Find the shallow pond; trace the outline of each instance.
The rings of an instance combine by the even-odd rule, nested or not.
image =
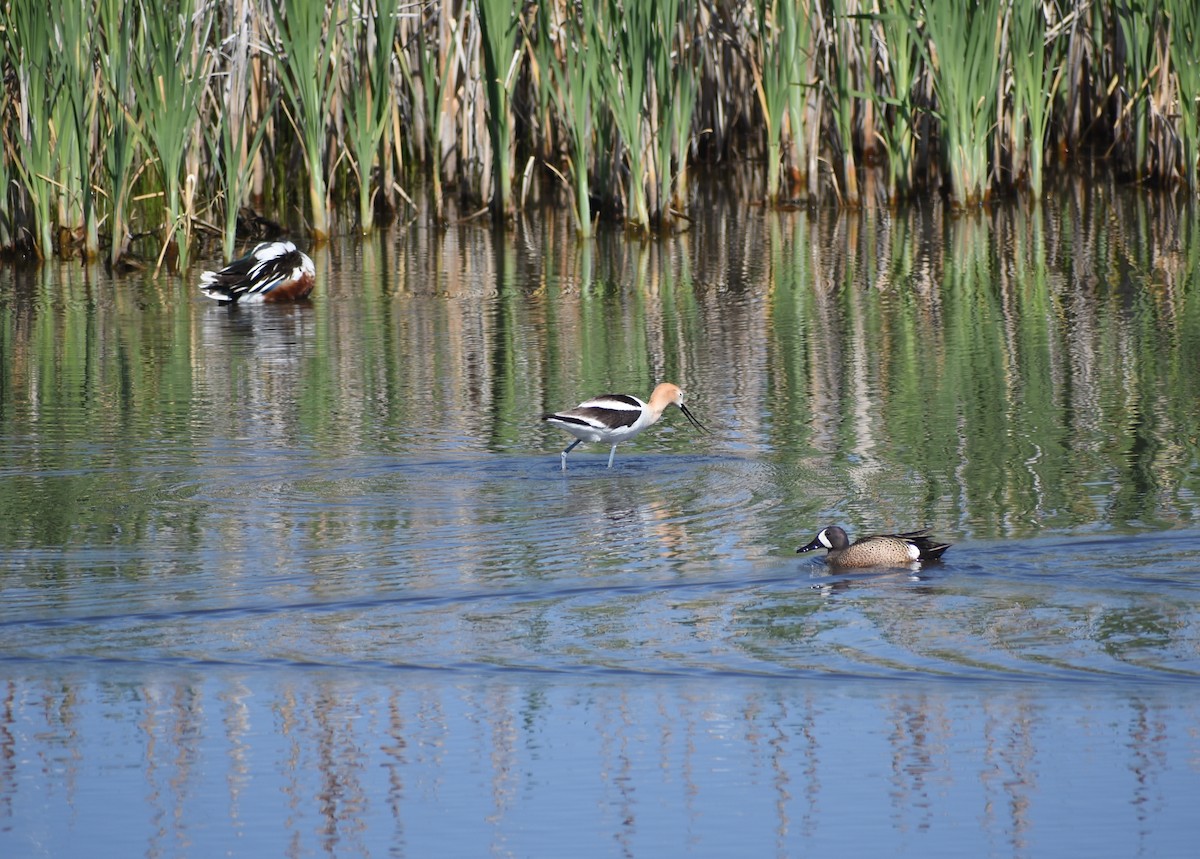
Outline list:
[[[1200,497],[1200,220],[1141,194],[1074,185],[1047,206],[948,220],[938,210],[770,213],[715,193],[688,234],[650,245],[608,235],[580,246],[563,218],[540,215],[504,233],[472,221],[441,231],[414,225],[316,251],[320,287],[310,304],[228,310],[196,296],[195,277],[117,277],[74,264],[0,273],[0,848],[2,856],[959,855],[1187,855],[1200,837]],[[657,380],[677,381],[713,435],[695,433],[677,410],[608,460],[603,445],[580,445],[560,470],[566,436],[538,418],[610,389],[645,397]],[[858,534],[929,526],[953,544],[942,565],[844,574],[794,550],[830,522]]]

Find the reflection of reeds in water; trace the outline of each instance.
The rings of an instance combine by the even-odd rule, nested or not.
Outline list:
[[[502,218],[526,201],[536,158],[566,179],[579,232],[590,233],[593,213],[664,234],[689,206],[688,159],[725,164],[744,153],[759,156],[766,198],[902,199],[928,188],[945,187],[954,206],[973,207],[997,192],[1027,186],[1039,197],[1049,156],[1098,146],[1130,179],[1196,188],[1200,147],[1200,15],[1193,0],[1067,6],[997,0],[906,0],[883,7],[854,0],[758,0],[720,9],[687,0],[522,5],[509,0],[442,0],[408,8],[395,1],[167,0],[161,3],[78,0],[15,0],[0,7],[0,66],[7,93],[0,107],[0,179],[7,179],[0,215],[0,247],[6,252],[95,256],[106,241],[110,263],[119,263],[134,236],[149,238],[137,251],[156,258],[175,245],[185,265],[196,226],[212,227],[224,235],[223,253],[232,254],[239,213],[246,206],[322,237],[337,229],[336,213],[355,204],[363,232],[400,197],[444,221],[447,189],[468,205],[486,203]]]
[[[1070,194],[1049,208],[998,207],[989,217],[942,220],[938,209],[885,219],[862,215],[807,224],[799,217],[782,236],[771,238],[774,292],[771,325],[773,364],[772,415],[765,428],[782,462],[819,461],[832,486],[812,486],[818,504],[878,528],[873,516],[897,513],[885,500],[912,499],[906,512],[924,521],[953,520],[985,531],[1017,534],[1059,523],[1187,520],[1191,515],[1189,470],[1195,421],[1183,415],[1196,393],[1176,362],[1198,345],[1188,321],[1197,314],[1181,286],[1195,276],[1197,255],[1187,251],[1197,229],[1193,212],[1156,198],[1108,191],[1081,208]],[[790,247],[807,249],[791,260],[778,252]]]
[[[86,407],[88,430],[108,439],[147,425],[184,442],[208,435],[213,405],[254,421],[255,411],[237,412],[243,394],[255,396],[296,442],[333,452],[349,437],[393,445],[556,456],[562,442],[529,417],[610,389],[645,394],[664,377],[683,384],[698,414],[721,434],[701,441],[668,422],[642,446],[764,460],[776,475],[801,475],[779,489],[798,503],[846,515],[858,529],[880,529],[868,516],[886,514],[891,529],[942,522],[976,533],[1017,535],[1042,528],[1195,520],[1193,460],[1200,381],[1193,369],[1200,347],[1200,300],[1192,286],[1200,266],[1200,224],[1192,207],[1081,181],[1040,208],[1001,205],[986,216],[950,218],[942,207],[914,207],[897,214],[873,207],[835,219],[803,210],[749,219],[703,221],[674,243],[632,243],[610,233],[577,245],[567,216],[516,226],[519,243],[497,229],[409,230],[397,240],[336,240],[314,256],[330,299],[293,312],[228,314],[214,306],[189,304],[177,279],[99,278],[99,267],[55,262],[21,273],[0,306],[0,360],[14,382],[0,393],[0,409],[21,423]],[[212,339],[247,327],[244,345],[279,346],[246,364]],[[291,320],[303,326],[302,348],[288,353],[289,329],[261,327]],[[52,438],[80,424],[54,420],[29,431]],[[357,270],[347,259],[361,253],[369,263]]]

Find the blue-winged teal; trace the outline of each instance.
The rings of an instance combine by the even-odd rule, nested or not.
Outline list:
[[[584,402],[575,408],[542,416],[544,420],[574,435],[577,439],[561,453],[562,469],[566,470],[566,455],[582,441],[603,443],[612,445],[607,467],[612,467],[617,444],[632,438],[659,420],[668,405],[677,405],[693,426],[702,431],[708,431],[684,404],[684,394],[674,383],[659,383],[652,393],[648,403],[630,395],[620,394],[607,394]]]
[[[908,566],[915,562],[938,560],[951,544],[937,542],[929,533],[928,529],[904,533],[866,536],[850,543],[846,533],[840,526],[829,526],[820,531],[812,542],[797,549],[798,553],[824,548],[828,550],[827,562],[830,566],[843,567],[893,567]]]

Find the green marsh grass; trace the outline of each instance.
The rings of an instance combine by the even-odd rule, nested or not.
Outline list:
[[[283,55],[278,70],[290,121],[297,135],[307,166],[312,235],[319,243],[328,238],[330,229],[326,152],[332,105],[336,91],[336,71],[339,60],[337,26],[341,12],[341,0],[331,0],[327,5],[309,0],[273,0],[276,29]]]
[[[646,190],[646,163],[650,142],[645,120],[649,86],[648,73],[655,0],[602,0],[600,32],[606,34],[602,52],[609,60],[600,64],[601,92],[620,141],[623,160],[625,219],[646,235],[650,232],[650,213]]]
[[[1063,42],[1057,39],[1047,42],[1046,33],[1049,28],[1045,8],[1039,3],[1013,2],[1010,8],[1009,29],[1009,51],[1012,92],[1012,109],[1008,117],[1013,179],[1019,182],[1026,175],[1034,200],[1039,200],[1043,192],[1043,172],[1048,131],[1063,66]]]
[[[798,30],[794,40],[800,52],[799,82],[789,88],[788,121],[791,163],[798,179],[804,182],[803,196],[812,202],[818,198],[820,177],[818,160],[821,154],[819,141],[822,127],[823,95],[819,80],[819,51],[814,44],[816,27],[813,22],[820,0],[802,0],[796,5],[800,15],[794,19]]]
[[[928,40],[924,45],[938,103],[936,113],[939,120],[951,203],[958,207],[973,207],[985,201],[991,191],[990,174],[994,165],[989,160],[991,140],[997,121],[999,67],[997,58],[1002,20],[1001,0],[974,0],[964,5],[960,0],[926,0],[924,22]]]
[[[272,113],[275,101],[261,114],[257,112],[253,94],[251,40],[254,32],[251,23],[251,6],[245,0],[235,6],[234,13],[225,18],[214,66],[224,70],[213,76],[214,86],[210,96],[212,104],[210,111],[218,120],[218,139],[213,145],[219,165],[218,180],[223,191],[223,215],[221,231],[223,257],[227,262],[234,257],[239,215],[254,181],[255,165],[269,125],[262,117]]]
[[[161,259],[172,246],[178,248],[178,265],[185,268],[188,264],[194,211],[184,204],[184,160],[200,119],[199,108],[206,89],[210,55],[207,46],[213,21],[208,6],[196,6],[196,0],[150,0],[141,4],[141,21],[146,47],[143,53],[144,62],[135,65],[133,80],[141,134],[156,163],[164,194],[164,217]]]
[[[492,187],[491,201],[495,217],[509,218],[514,212],[513,181],[514,161],[513,150],[513,121],[510,104],[520,57],[517,35],[520,4],[511,0],[477,0],[475,10],[479,17],[481,40],[488,135],[491,143]]]
[[[11,144],[8,138],[9,128],[6,122],[0,125],[0,251],[6,251],[14,248],[13,228],[14,224],[13,207],[15,195],[10,190],[12,160],[9,151]],[[17,64],[10,59],[8,39],[6,35],[0,34],[0,68],[14,68]],[[0,14],[0,26],[4,26],[7,33],[6,21],[8,6]],[[10,97],[4,97],[5,115],[9,112]]]
[[[136,8],[122,0],[100,0],[98,7],[98,21],[103,41],[100,52],[101,97],[100,114],[106,133],[102,136],[105,142],[102,157],[107,183],[110,241],[109,264],[114,267],[120,264],[126,252],[131,237],[129,227],[130,197],[134,180],[138,132],[134,116],[134,62],[136,48],[134,44]]]
[[[1113,65],[1118,85],[1114,93],[1116,100],[1115,143],[1126,168],[1138,181],[1147,178],[1151,168],[1146,158],[1156,106],[1151,97],[1151,73],[1155,66],[1158,37],[1157,21],[1159,4],[1153,0],[1114,4],[1113,21],[1115,32]]]
[[[9,58],[16,63],[18,74],[16,83],[19,99],[15,126],[9,138],[12,143],[11,161],[27,192],[33,219],[30,231],[33,248],[40,258],[52,253],[52,234],[56,196],[55,137],[53,127],[53,105],[62,98],[62,72],[53,43],[53,28],[43,0],[12,0],[3,6],[2,20]]]
[[[557,63],[562,40],[561,23],[556,23],[557,7],[551,4],[537,4],[531,12],[523,16],[520,21],[521,33],[520,38],[522,55],[525,59],[525,70],[517,77],[517,83],[523,90],[515,95],[518,102],[527,102],[529,106],[526,111],[530,128],[526,137],[537,161],[544,165],[559,161],[563,150],[560,136],[562,129],[557,127],[554,85],[550,78]]]
[[[975,206],[995,193],[1026,186],[1035,201],[1048,183],[1045,171],[1097,151],[1132,181],[1197,191],[1200,153],[1200,13],[1194,0],[1149,0],[1121,4],[962,0],[736,0],[725,5],[683,0],[607,0],[523,5],[513,0],[229,0],[134,0],[11,0],[0,6],[0,181],[0,251],[27,256],[105,253],[111,266],[129,257],[166,258],[177,243],[183,267],[209,233],[220,236],[226,257],[233,253],[241,223],[328,235],[335,212],[354,207],[363,231],[398,198],[421,195],[433,205],[413,207],[442,224],[453,201],[472,207],[481,199],[501,219],[527,194],[533,156],[566,184],[580,233],[591,234],[600,219],[622,222],[636,232],[669,234],[675,213],[688,209],[688,169],[750,161],[758,165],[756,194],[772,201],[788,195],[854,203],[860,177],[891,200],[944,190],[951,207]]]
[[[887,179],[886,188],[893,199],[909,197],[916,185],[917,153],[916,111],[914,99],[920,72],[918,61],[920,52],[916,30],[914,26],[916,3],[912,0],[897,0],[887,12],[875,13],[873,25],[880,35],[875,41],[875,70],[879,80],[871,91],[882,120],[878,135],[886,154]]]
[[[91,260],[99,255],[98,212],[93,187],[94,182],[93,155],[96,145],[97,121],[100,99],[99,84],[92,58],[94,54],[94,35],[86,12],[86,0],[51,0],[50,17],[58,23],[60,57],[64,65],[64,97],[59,103],[66,108],[60,113],[59,168],[60,195],[59,224],[60,235],[66,234],[69,238],[60,238],[60,247],[76,241],[81,245],[83,258]]]
[[[652,157],[646,181],[651,215],[661,230],[667,233],[670,229],[676,166],[680,160],[674,156],[678,144],[677,125],[690,124],[690,108],[680,102],[680,93],[694,93],[688,82],[690,78],[681,61],[677,65],[676,58],[682,60],[685,52],[675,43],[681,13],[686,13],[686,0],[676,3],[657,3],[653,5],[653,17],[650,29],[650,79],[652,83],[652,101],[648,131],[647,149]]]
[[[1188,0],[1179,0],[1170,6],[1167,16],[1169,24],[1172,67],[1178,83],[1178,112],[1180,151],[1180,170],[1186,186],[1193,192],[1200,190],[1198,175],[1200,156],[1200,5]]]
[[[392,126],[391,117],[395,102],[392,86],[391,66],[397,27],[399,0],[375,0],[371,9],[350,10],[347,18],[348,66],[345,90],[347,141],[351,156],[351,164],[357,178],[359,227],[362,233],[370,233],[374,226],[375,194],[373,187],[374,168],[379,164],[382,175],[389,143],[386,139]]]
[[[766,132],[766,196],[769,202],[778,202],[781,192],[781,173],[784,162],[784,143],[785,131],[796,141],[804,141],[804,112],[793,108],[802,92],[805,81],[804,59],[811,31],[807,6],[793,0],[756,0],[757,36],[751,56],[752,68]]]
[[[550,89],[557,114],[569,140],[569,154],[566,160],[575,224],[580,237],[588,238],[593,234],[590,175],[592,170],[594,134],[593,111],[597,100],[599,83],[599,66],[603,62],[594,6],[586,3],[566,9],[556,4],[539,6],[539,34],[554,34],[557,44],[557,55],[547,51],[549,80],[545,82]]]
[[[690,36],[699,26],[694,20],[679,28],[679,42],[676,49],[676,72],[674,76],[669,131],[673,164],[669,205],[681,212],[687,211],[689,197],[688,184],[688,163],[691,150],[697,100],[699,93],[699,75],[696,40]]]
[[[10,163],[8,157],[2,157],[0,161],[0,249],[15,249],[14,229],[14,208],[13,203],[15,195],[11,192],[11,185],[15,180],[10,173]]]
[[[870,26],[869,18],[861,14],[859,0],[833,0],[830,14],[825,23],[824,43],[831,107],[837,132],[838,149],[834,160],[838,164],[841,183],[838,195],[843,203],[850,206],[860,205],[860,195],[856,152],[859,148],[874,148],[875,142],[873,132],[866,130],[860,147],[856,137],[856,120],[860,120],[872,101],[870,76],[862,74],[866,64],[863,49],[869,49],[871,40],[862,38],[863,28]]]

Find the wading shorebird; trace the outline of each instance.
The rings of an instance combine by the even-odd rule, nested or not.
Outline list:
[[[617,445],[634,437],[659,420],[667,406],[676,404],[694,427],[704,432],[709,432],[684,404],[684,394],[677,385],[664,382],[656,386],[647,403],[628,394],[607,394],[586,401],[571,409],[542,416],[544,420],[574,435],[577,439],[561,452],[562,470],[566,470],[568,453],[583,441],[598,442],[611,445],[608,467],[612,467]]]
[[[832,567],[851,568],[874,567],[906,567],[915,562],[940,560],[942,554],[951,546],[947,543],[940,543],[930,536],[928,529],[904,533],[866,536],[851,544],[846,533],[840,526],[830,526],[821,530],[812,542],[797,549],[797,554],[821,548],[827,549],[827,563]]]
[[[204,295],[224,304],[291,301],[306,298],[315,286],[315,268],[312,260],[290,241],[261,242],[248,254],[217,271],[204,271],[200,278],[200,288]]]

